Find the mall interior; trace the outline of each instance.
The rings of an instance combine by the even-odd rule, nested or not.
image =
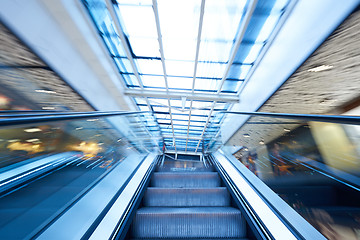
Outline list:
[[[0,239],[149,239],[312,239],[360,239],[360,0],[46,0],[0,0]]]

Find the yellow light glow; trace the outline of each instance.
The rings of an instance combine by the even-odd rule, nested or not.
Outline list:
[[[37,132],[41,132],[42,130],[38,128],[31,128],[27,129],[24,129],[25,132],[32,133]]]
[[[83,152],[85,156],[90,158],[95,156],[100,152],[103,150],[99,145],[98,143],[94,142],[81,142],[80,144],[76,145],[69,146],[70,149],[73,150],[79,151]]]
[[[39,144],[24,143],[18,142],[14,142],[10,144],[6,147],[12,151],[20,150],[25,151],[32,154],[44,151],[44,148]]]

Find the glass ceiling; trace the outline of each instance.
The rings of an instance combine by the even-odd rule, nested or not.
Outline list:
[[[237,0],[140,0],[83,0],[110,55],[117,67],[128,92],[124,92],[133,98],[140,111],[151,111],[157,123],[145,127],[156,138],[160,139],[159,148],[169,152],[186,152],[190,153],[211,151],[219,146],[220,127],[223,121],[224,115],[221,111],[229,110],[239,97],[240,89],[249,76],[264,48],[270,41],[271,35],[287,7],[289,0],[261,0],[255,1]],[[255,6],[250,5],[256,1]]]

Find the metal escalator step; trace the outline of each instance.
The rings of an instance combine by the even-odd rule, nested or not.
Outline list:
[[[203,207],[181,208],[146,207],[138,210],[134,218],[132,228],[132,236],[135,238],[216,238],[241,238],[246,237],[246,223],[239,210],[231,207]]]
[[[144,195],[143,202],[145,206],[153,206],[176,207],[181,207],[204,206],[230,206],[230,195],[225,187],[213,188],[159,188],[149,187]]]
[[[215,167],[211,166],[205,166],[202,162],[188,161],[165,161],[163,165],[161,166],[157,166],[156,171],[161,171],[161,172],[165,171],[176,172],[189,172],[187,171],[194,172],[213,172]]]
[[[151,186],[155,187],[174,188],[190,188],[220,187],[220,179],[217,172],[203,172],[189,173],[191,172],[186,173],[184,172],[180,173],[176,172],[177,173],[159,172],[155,172],[151,180]]]
[[[224,240],[224,238],[160,238],[163,240],[185,240],[183,239],[190,240]],[[132,240],[160,240],[157,238],[131,238],[133,239],[129,239]],[[228,240],[249,240],[246,238],[225,238]]]

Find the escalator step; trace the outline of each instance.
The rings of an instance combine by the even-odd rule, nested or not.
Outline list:
[[[186,172],[188,173],[182,172],[183,173],[173,172],[170,173],[166,172],[155,172],[151,180],[151,186],[155,187],[174,188],[187,188],[216,187],[220,187],[220,179],[217,172],[198,172],[194,173]]]
[[[162,172],[166,171],[175,172],[211,172],[215,171],[213,166],[206,167],[202,162],[186,161],[165,161],[162,167],[158,166],[157,167],[156,171],[160,171]]]
[[[242,238],[246,236],[246,224],[239,210],[231,207],[203,207],[177,208],[145,207],[138,210],[134,218],[132,229],[132,236],[135,238],[184,238],[185,235],[188,238]]]
[[[160,238],[163,240],[185,240],[183,239],[190,240],[224,240],[224,238]],[[160,240],[157,238],[131,238],[133,239],[129,239],[132,240]],[[225,238],[228,240],[249,240],[246,238]]]
[[[144,206],[184,207],[199,206],[230,206],[230,195],[225,187],[213,188],[157,188],[149,187],[147,190],[143,199]]]

